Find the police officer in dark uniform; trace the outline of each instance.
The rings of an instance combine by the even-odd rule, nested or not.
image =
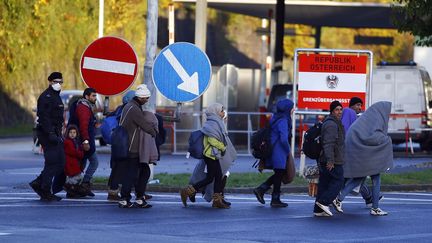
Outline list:
[[[51,189],[53,177],[60,175],[64,169],[65,161],[65,156],[62,135],[62,129],[64,121],[63,115],[64,111],[64,106],[60,96],[61,86],[63,82],[62,75],[60,72],[53,72],[48,76],[49,86],[39,97],[37,103],[37,114],[38,120],[37,131],[37,135],[44,152],[44,167],[40,175],[36,179],[29,183],[32,188],[40,197],[44,201],[58,201],[62,198],[52,194]]]

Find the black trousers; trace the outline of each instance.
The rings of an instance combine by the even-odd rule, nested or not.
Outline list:
[[[122,169],[120,165],[123,162],[121,161],[116,161],[111,158],[110,162],[111,172],[109,177],[108,184],[110,190],[118,190],[122,175],[125,173]]]
[[[279,193],[280,195],[281,189],[281,184],[283,175],[285,172],[285,170],[283,169],[274,169],[274,174],[267,179],[264,183],[265,184],[269,187],[272,185],[273,185],[273,193]]]
[[[215,160],[208,158],[204,156],[204,162],[206,163],[207,169],[207,173],[206,178],[193,185],[194,189],[198,191],[199,189],[204,187],[213,182],[214,179],[214,193],[221,193],[222,191],[222,174],[221,167],[219,161],[220,160]]]
[[[59,176],[63,173],[65,164],[65,155],[63,142],[59,140],[57,144],[54,144],[48,141],[48,136],[42,133],[43,132],[38,132],[38,139],[43,149],[45,162],[44,160],[44,167],[40,174],[38,178],[39,178],[41,182],[41,189],[47,192],[51,192],[51,188],[54,177]]]
[[[121,177],[120,183],[122,184],[121,193],[121,198],[130,201],[131,195],[132,186],[134,186],[136,198],[140,198],[144,197],[148,180],[150,176],[150,169],[147,163],[139,163],[139,158],[130,158],[125,161],[120,162],[116,162],[117,170],[124,172]]]

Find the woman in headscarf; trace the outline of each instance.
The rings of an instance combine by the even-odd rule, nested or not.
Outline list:
[[[223,171],[227,171],[229,167],[235,159],[236,153],[234,148],[228,137],[223,120],[225,113],[223,106],[217,102],[208,107],[205,113],[206,120],[201,130],[204,135],[203,144],[204,142],[204,149],[203,153],[204,157],[204,161],[207,169],[207,173],[205,178],[187,187],[180,190],[181,199],[184,206],[187,206],[187,198],[194,198],[195,194],[199,189],[204,188],[214,181],[213,192],[214,192],[212,197],[213,201],[212,207],[219,208],[230,208],[230,206],[224,202],[223,193],[223,185],[222,181],[223,175]]]
[[[292,122],[291,117],[294,103],[290,99],[285,99],[277,102],[277,112],[272,117],[270,121],[271,131],[271,142],[273,146],[272,155],[269,159],[266,160],[266,168],[273,168],[274,174],[258,187],[254,189],[254,193],[260,203],[265,205],[264,196],[265,192],[273,185],[273,189],[271,203],[271,207],[286,207],[289,205],[280,201],[280,189],[283,175],[285,174],[287,160],[291,149],[289,142],[291,135]]]
[[[388,125],[391,108],[391,102],[382,101],[374,104],[367,109],[356,121],[350,128],[346,137],[345,144],[345,163],[343,167],[345,178],[353,178],[353,183],[347,185],[341,192],[334,203],[342,209],[342,202],[346,195],[352,191],[356,187],[364,180],[366,176],[370,176],[372,180],[372,207],[370,214],[376,216],[381,216],[389,214],[379,208],[380,186],[380,173],[384,172],[393,167],[393,152],[392,141],[388,134]]]

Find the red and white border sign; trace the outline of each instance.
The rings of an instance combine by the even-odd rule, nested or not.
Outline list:
[[[349,53],[350,54],[319,54],[306,53],[298,55],[298,90],[297,109],[321,109],[328,110],[330,103],[334,100],[339,100],[344,107],[348,107],[350,98],[355,96],[360,98],[366,102],[368,62],[368,56]]]

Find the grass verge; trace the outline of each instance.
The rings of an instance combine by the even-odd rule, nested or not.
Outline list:
[[[0,137],[11,136],[12,136],[31,135],[33,126],[32,124],[18,124],[14,126],[4,127],[0,127]]]
[[[424,171],[395,174],[382,174],[381,183],[383,185],[403,185],[426,184],[432,184],[432,169],[424,170]],[[232,173],[227,182],[227,188],[255,187],[266,180],[273,173]],[[191,174],[187,173],[179,174],[160,173],[155,175],[154,178],[160,181],[160,186],[174,187],[178,187],[187,185]],[[308,181],[306,179],[296,176],[293,182],[288,185],[294,186],[304,186],[308,185]],[[99,177],[95,179],[95,183],[107,184],[107,178]]]

